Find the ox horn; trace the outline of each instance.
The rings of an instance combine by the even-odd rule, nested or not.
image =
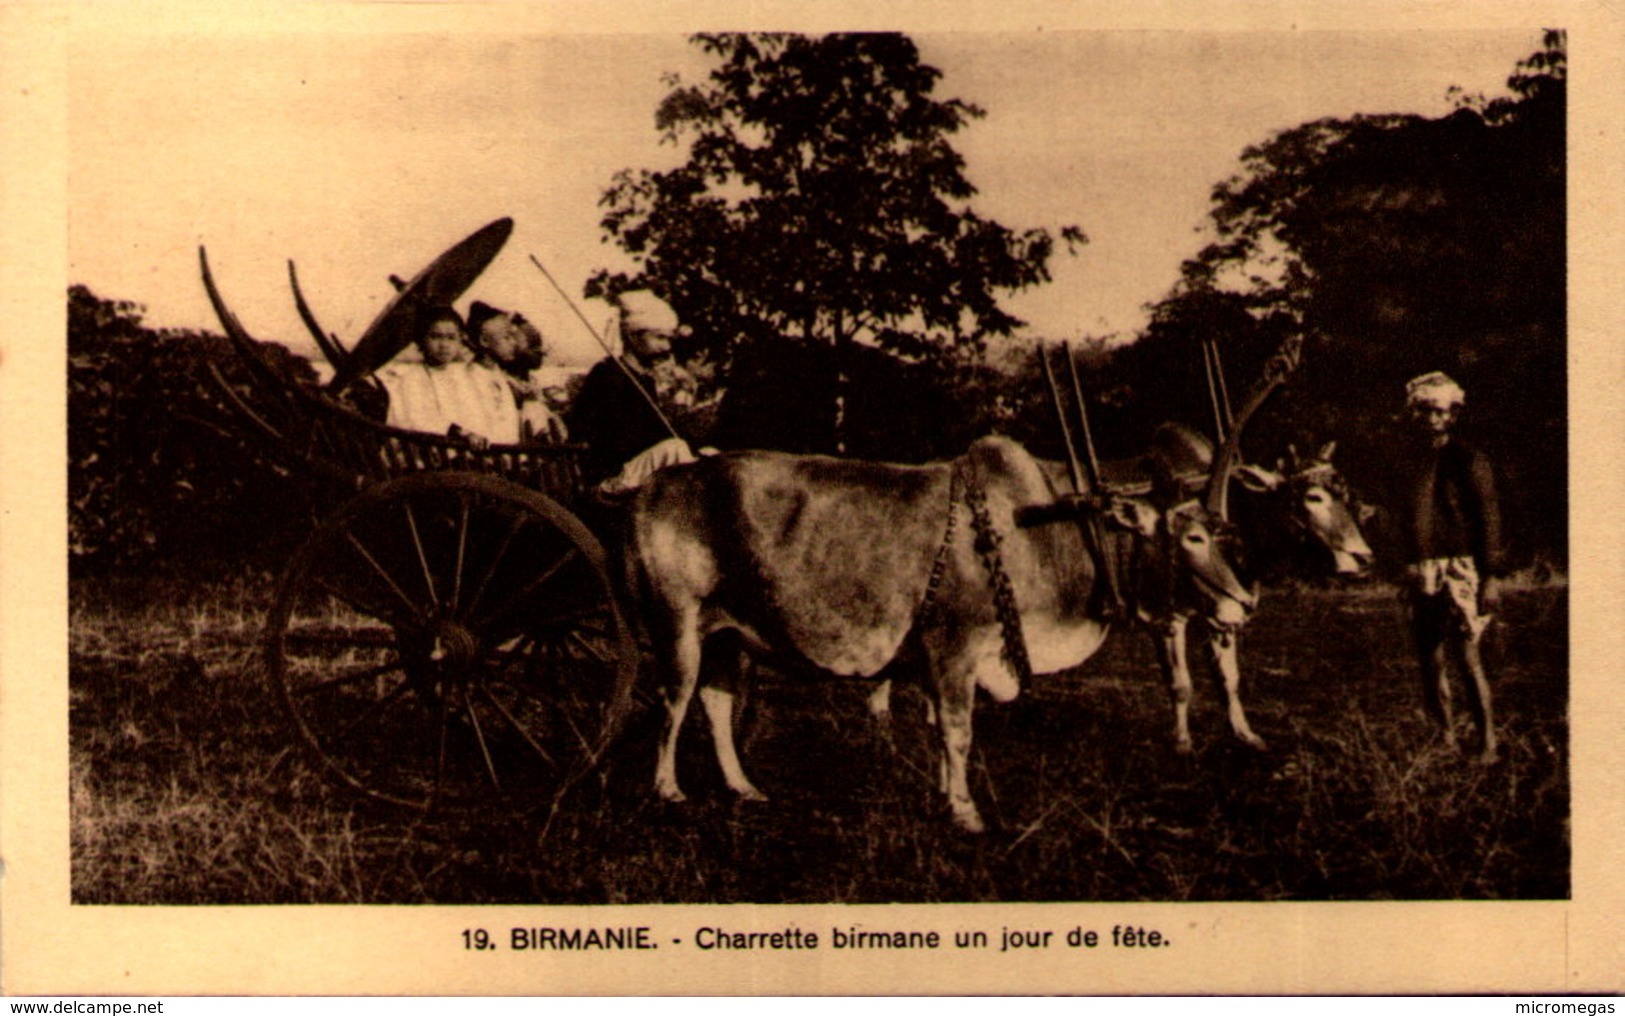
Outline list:
[[[1285,341],[1277,352],[1265,364],[1262,377],[1234,417],[1225,441],[1214,457],[1204,503],[1208,510],[1223,519],[1228,519],[1228,491],[1230,478],[1240,458],[1240,439],[1247,422],[1274,390],[1282,384],[1297,367],[1301,359],[1302,339],[1298,336],[1292,336]]]

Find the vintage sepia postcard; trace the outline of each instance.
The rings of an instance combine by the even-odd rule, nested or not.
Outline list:
[[[1619,498],[1623,21],[1603,4],[1098,4],[444,4],[0,6],[2,333],[0,338],[0,990],[17,995],[1107,994],[1614,993],[1624,989],[1620,560],[1609,519]]]

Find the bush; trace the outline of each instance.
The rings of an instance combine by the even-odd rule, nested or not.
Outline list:
[[[102,299],[80,284],[68,290],[69,553],[74,571],[232,564],[243,559],[271,560],[307,527],[309,516],[296,485],[258,449],[238,439],[214,395],[206,367],[212,363],[233,382],[246,382],[246,372],[225,337],[200,332],[150,329],[142,324],[143,307],[132,302]],[[315,380],[310,364],[281,347],[267,344],[263,348],[291,377]]]

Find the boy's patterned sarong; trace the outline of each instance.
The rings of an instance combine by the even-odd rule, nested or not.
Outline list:
[[[1431,558],[1410,567],[1415,580],[1414,599],[1418,610],[1430,609],[1445,611],[1461,632],[1475,639],[1480,637],[1493,618],[1482,609],[1480,575],[1472,557]]]

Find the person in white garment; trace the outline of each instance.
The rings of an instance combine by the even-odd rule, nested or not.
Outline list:
[[[521,432],[520,413],[501,372],[468,359],[461,316],[450,306],[426,307],[420,316],[415,341],[421,360],[392,362],[375,375],[389,397],[385,422],[392,427],[458,437],[476,446],[519,443]]]

